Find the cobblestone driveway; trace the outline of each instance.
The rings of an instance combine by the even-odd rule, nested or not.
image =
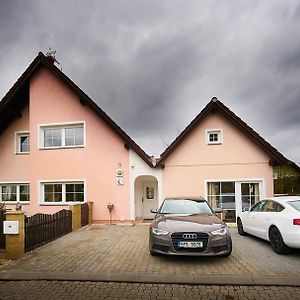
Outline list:
[[[96,225],[83,228],[51,243],[28,253],[22,258],[10,265],[0,270],[5,270],[42,272],[100,273],[104,272],[108,273],[133,274],[161,276],[177,275],[182,277],[196,275],[257,275],[299,275],[300,265],[300,251],[294,251],[288,255],[282,256],[274,253],[268,243],[249,236],[240,237],[235,228],[231,228],[233,243],[233,251],[231,256],[227,258],[217,257],[213,258],[205,257],[176,257],[162,256],[152,257],[148,251],[148,226],[143,225],[130,227],[110,225]]]

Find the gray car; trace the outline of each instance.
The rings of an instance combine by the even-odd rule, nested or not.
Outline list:
[[[161,254],[172,255],[199,256],[230,256],[232,249],[232,243],[230,234],[226,224],[215,214],[221,210],[215,211],[212,210],[206,200],[202,199],[179,198],[177,199],[173,198],[164,200],[159,210],[151,210],[151,212],[156,214],[149,228],[149,250],[151,255]]]

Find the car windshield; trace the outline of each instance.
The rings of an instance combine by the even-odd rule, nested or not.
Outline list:
[[[287,203],[297,210],[300,211],[300,200],[295,200],[297,201],[288,201]]]
[[[179,199],[166,199],[163,204],[160,210],[161,215],[162,214],[205,214],[212,215],[213,213],[206,201],[201,200]]]

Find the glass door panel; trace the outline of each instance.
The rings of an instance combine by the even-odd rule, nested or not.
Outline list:
[[[242,204],[242,209],[248,209],[258,202],[260,199],[259,183],[248,182],[246,183],[241,183]]]

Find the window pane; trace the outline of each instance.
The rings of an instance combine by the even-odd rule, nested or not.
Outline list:
[[[20,136],[20,152],[29,152],[29,136]]]
[[[84,184],[75,184],[75,191],[78,192],[82,192],[83,194],[84,190]]]
[[[234,210],[235,208],[235,196],[223,196],[225,195],[221,196],[222,208],[225,209],[230,209]]]
[[[75,190],[75,185],[73,184],[66,184],[66,192],[74,192]]]
[[[75,145],[83,145],[83,126],[81,127],[76,127],[75,130]]]
[[[213,209],[220,208],[221,208],[220,201],[220,197],[218,196],[208,196],[208,202]]]
[[[84,200],[84,194],[82,193],[79,193],[75,194],[75,201],[78,202],[83,202]]]
[[[75,129],[73,128],[65,128],[65,145],[68,146],[73,146],[75,145],[74,141],[75,143]]]
[[[2,185],[2,201],[17,201],[17,195],[16,190],[17,192],[17,186],[15,185]]]
[[[66,201],[69,202],[83,202],[84,200],[84,184],[80,183],[76,184],[66,184]]]
[[[27,184],[25,185],[20,185],[20,201],[30,201],[30,194],[29,185]]]
[[[224,194],[235,194],[235,182],[222,182],[221,185],[221,193]]]
[[[57,147],[62,145],[61,140],[61,129],[59,128],[46,128],[48,129],[44,129],[44,146],[47,147]]]
[[[300,211],[300,200],[295,200],[297,201],[291,201],[287,202],[287,203],[297,210]]]
[[[44,187],[44,201],[47,202],[61,202],[62,200],[62,184],[45,184]]]
[[[220,193],[220,183],[218,182],[209,182],[208,185],[208,194],[211,195],[219,195]]]
[[[61,193],[62,191],[62,184],[54,184],[54,192],[57,193]]]

